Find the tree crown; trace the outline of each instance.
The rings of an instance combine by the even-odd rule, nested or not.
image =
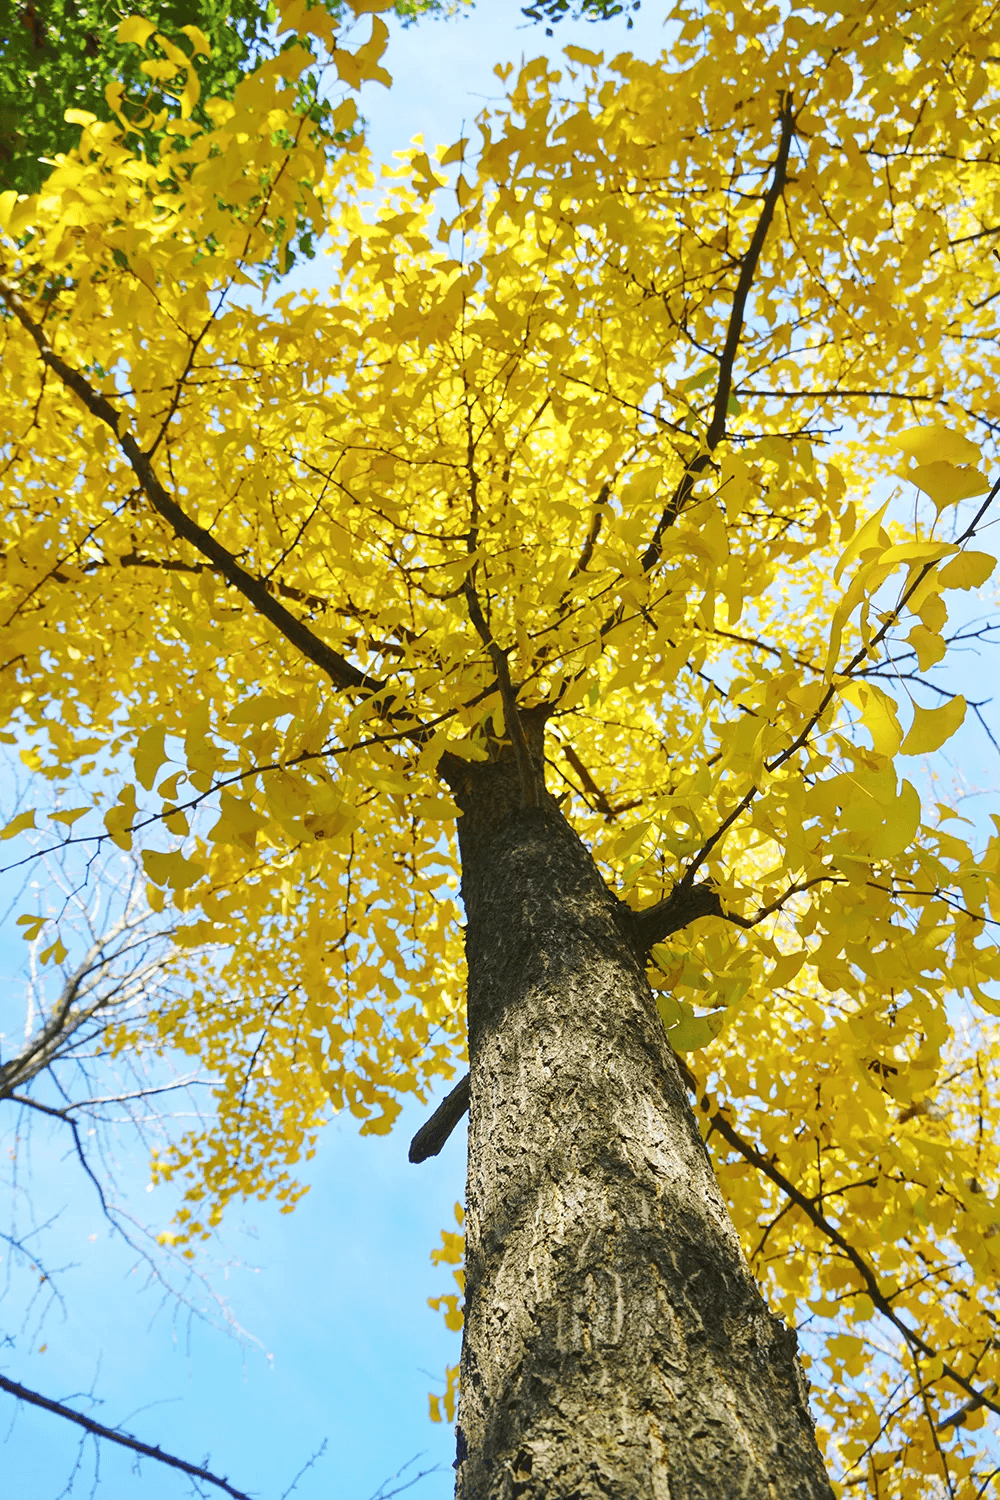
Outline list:
[[[826,1321],[828,1439],[844,1471],[907,1487],[914,1473],[973,1473],[966,1423],[945,1420],[948,1401],[993,1377],[995,1045],[982,1020],[994,1014],[997,839],[981,839],[906,773],[958,729],[969,707],[937,669],[977,626],[947,626],[956,595],[984,584],[994,560],[976,541],[990,517],[995,396],[996,87],[985,8],[824,6],[788,16],[731,3],[678,8],[674,46],[656,63],[571,49],[504,74],[507,101],[480,123],[480,145],[403,152],[386,186],[372,178],[349,96],[332,106],[343,149],[334,153],[296,92],[324,45],[347,87],[381,74],[385,24],[348,55],[326,11],[294,9],[292,42],[221,99],[151,117],[81,118],[82,136],[34,197],[2,196],[6,514],[4,706],[25,762],[41,779],[134,764],[113,802],[100,780],[71,837],[141,842],[152,898],[186,913],[190,992],[154,1017],[152,1044],[196,1051],[219,1078],[219,1124],[158,1164],[190,1181],[178,1234],[205,1233],[232,1194],[273,1190],[295,1201],[294,1166],[332,1106],[387,1131],[402,1095],[451,1072],[464,1046],[454,817],[463,764],[510,758],[525,802],[553,794],[631,910],[673,1047],[686,1057],[736,1220],[779,1311]],[[326,238],[333,289],[261,299],[267,277],[301,231]],[[901,1340],[899,1356],[872,1353],[876,1310]],[[872,505],[871,485],[895,474],[903,499]]]

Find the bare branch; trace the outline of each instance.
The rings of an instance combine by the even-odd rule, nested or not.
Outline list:
[[[411,1163],[417,1164],[439,1153],[454,1129],[469,1108],[470,1098],[470,1077],[467,1073],[441,1103],[431,1117],[414,1135],[409,1150],[408,1158]]]
[[[226,1478],[218,1476],[206,1468],[191,1463],[166,1452],[157,1446],[147,1444],[120,1429],[110,1428],[76,1411],[63,1403],[48,1398],[0,1374],[0,1387],[19,1400],[59,1416],[79,1426],[94,1437],[111,1442],[180,1471],[199,1481],[216,1487],[235,1500],[252,1500],[249,1495],[230,1484]]]
[[[682,882],[675,886],[667,897],[656,905],[631,913],[635,947],[643,959],[653,946],[661,942],[668,936],[704,916],[725,916],[719,896],[712,884],[686,885]]]

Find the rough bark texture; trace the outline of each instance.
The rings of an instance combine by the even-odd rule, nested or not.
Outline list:
[[[502,763],[453,769],[450,780],[464,815],[459,819],[469,971],[469,1042],[471,1069],[465,1313],[457,1461],[457,1500],[730,1500],[833,1500],[812,1427],[793,1333],[767,1311],[745,1264],[633,945],[629,918],[551,798],[524,810],[514,769]]]

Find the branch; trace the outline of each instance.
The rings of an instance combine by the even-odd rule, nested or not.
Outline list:
[[[645,957],[654,945],[663,941],[667,936],[704,916],[725,916],[718,893],[710,883],[704,882],[696,885],[677,884],[666,898],[653,906],[631,913],[635,945],[641,957]]]
[[[51,1106],[21,1095],[11,1094],[9,1098],[23,1108],[27,1108],[59,1120],[68,1126],[73,1136],[76,1154],[81,1166],[91,1181],[99,1198],[102,1211],[112,1226],[117,1229],[128,1244],[132,1244],[129,1237],[116,1221],[113,1216],[102,1186],[85,1154],[78,1124],[66,1110]]]
[[[467,466],[470,482],[470,528],[466,538],[470,562],[462,588],[471,621],[491,660],[503,707],[506,732],[511,741],[520,785],[523,808],[536,807],[544,790],[544,781],[531,758],[517,704],[517,694],[511,680],[507,653],[496,640],[483,611],[476,584],[478,566],[476,559],[479,531],[478,476],[475,466],[475,443],[470,408],[466,402],[467,448]]]
[[[781,123],[779,144],[771,179],[750,244],[743,259],[731,310],[723,351],[719,359],[719,373],[711,419],[706,435],[706,449],[687,465],[684,473],[659,522],[642,559],[643,570],[648,572],[659,560],[663,535],[676,520],[693,488],[696,477],[708,467],[711,454],[723,437],[732,387],[734,365],[743,329],[747,302],[773,215],[787,181],[788,158],[795,131],[795,117],[791,93],[780,94],[779,118]]]
[[[55,353],[42,327],[34,321],[12,283],[0,277],[0,295],[36,344],[41,360],[115,436],[153,509],[165,519],[176,535],[191,544],[216,567],[231,584],[307,658],[323,670],[336,687],[375,693],[384,689],[384,683],[365,674],[318,637],[306,625],[280,604],[263,581],[244,570],[226,548],[209,532],[192,520],[169,495],[154,472],[150,459],[128,432],[121,433],[119,412],[83,376]]]
[[[118,566],[126,566],[184,572],[196,574],[212,570],[208,563],[190,563],[180,559],[161,559],[146,557],[134,552],[113,559]],[[328,608],[330,600],[273,579],[269,585],[281,596],[316,610]],[[98,567],[111,566],[109,561],[90,561],[83,565],[83,571],[90,571]],[[54,574],[57,581],[64,581]]]
[[[850,388],[844,388],[784,390],[758,389],[740,386],[737,392],[739,397],[751,398],[755,397],[791,400],[802,397],[813,398],[846,397],[853,398],[899,400],[909,403],[930,402],[947,406],[949,398],[942,396],[914,394],[903,392]]]
[[[962,1426],[969,1416],[982,1407],[983,1399],[980,1395],[966,1402],[954,1412],[937,1424],[937,1431],[941,1432],[952,1426]],[[998,1391],[997,1381],[989,1381],[985,1389],[986,1396],[995,1396]]]
[[[867,644],[862,644],[844,669],[836,670],[834,676],[850,678],[866,658],[872,657],[927,576],[938,564],[939,559],[924,563],[910,581],[893,609],[887,612],[878,630]],[[806,745],[813,728],[818,724],[834,696],[840,689],[840,685],[831,680],[817,706],[792,744],[764,766],[770,775]],[[992,487],[970,523],[955,541],[959,548],[976,535],[979,524],[1000,494],[1000,478]]]
[[[120,1430],[107,1427],[61,1403],[50,1399],[0,1375],[0,1387],[18,1399],[59,1416],[81,1427],[93,1436],[104,1439],[187,1474],[193,1478],[217,1487],[235,1500],[250,1500],[250,1496],[203,1467],[197,1466],[164,1451]]]
[[[597,784],[571,744],[563,740],[560,745],[564,755],[579,777],[586,792],[590,794],[599,811],[604,815],[607,822],[615,816],[615,811],[611,806],[605,794]]]
[[[0,1101],[14,1096],[14,1090],[26,1088],[39,1074],[70,1053],[70,1044],[78,1032],[102,1011],[108,1012],[126,1002],[148,984],[150,975],[162,966],[158,961],[131,968],[129,977],[101,990],[98,985],[101,977],[106,976],[115,960],[121,961],[143,940],[127,941],[143,924],[127,910],[106,934],[94,942],[75,971],[67,977],[51,1014],[21,1053],[0,1065]]]
[[[467,1073],[441,1103],[431,1117],[416,1133],[411,1141],[408,1158],[411,1163],[417,1164],[439,1153],[454,1129],[468,1109],[470,1100],[470,1077]]]
[[[407,1469],[424,1454],[418,1453],[399,1468],[395,1474],[382,1482],[375,1493],[371,1496],[371,1500],[390,1500],[413,1486],[424,1477],[440,1471],[439,1465],[435,1465],[427,1470],[420,1471],[392,1490],[386,1488],[393,1480],[400,1479]]]
[[[796,120],[791,93],[781,92],[779,113],[780,131],[778,151],[773,168],[772,177],[750,245],[742,262],[722,355],[712,417],[705,440],[710,451],[715,448],[724,435],[732,382],[733,368],[742,333],[747,302],[776,206],[786,186],[788,161]]]
[[[101,1002],[71,1015],[71,1010],[84,981],[93,968],[91,959],[95,951],[102,951],[98,944],[80,966],[67,980],[51,1015],[34,1038],[29,1042],[24,1051],[0,1066],[0,1100],[9,1097],[13,1090],[30,1082],[53,1061],[58,1054],[59,1046],[90,1018]]]
[[[744,1140],[720,1111],[708,1116],[710,1123],[733,1149],[770,1180],[800,1209],[820,1232],[843,1253],[857,1271],[874,1306],[896,1327],[912,1350],[919,1350],[926,1358],[939,1358],[938,1353],[896,1313],[891,1304],[881,1291],[876,1273],[864,1258],[825,1216],[812,1200],[807,1197],[767,1158],[748,1142]],[[942,1373],[950,1379],[978,1405],[985,1406],[995,1414],[1000,1416],[1000,1407],[991,1397],[992,1392],[978,1390],[951,1366],[942,1359]],[[686,1066],[683,1070],[690,1088],[694,1081]],[[707,1111],[707,1097],[702,1102]]]
[[[589,566],[601,529],[605,511],[611,492],[611,482],[605,482],[601,487],[595,505],[594,513],[590,528],[579,558],[569,574],[570,581],[575,578]]]

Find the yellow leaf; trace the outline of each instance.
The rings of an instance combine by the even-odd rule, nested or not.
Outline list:
[[[882,565],[894,565],[900,562],[920,562],[933,561],[956,551],[955,544],[942,541],[932,541],[922,540],[905,542],[891,546],[882,554],[879,560]]]
[[[942,586],[946,588],[969,589],[981,586],[991,575],[996,565],[996,558],[985,552],[973,551],[965,551],[955,557],[940,569],[938,577]]]
[[[678,1051],[685,1052],[697,1050],[706,1045],[718,1035],[729,1014],[726,1008],[720,1008],[701,1016],[696,1016],[690,1005],[661,990],[656,995],[657,1008],[672,1046]]]
[[[6,231],[9,226],[14,208],[18,200],[18,193],[14,190],[7,190],[0,194],[0,229]]]
[[[488,751],[480,741],[469,739],[461,740],[446,740],[446,748],[448,752],[462,759],[481,762],[489,759]]]
[[[888,505],[888,500],[860,529],[848,544],[841,556],[834,571],[834,580],[838,581],[848,566],[866,549],[877,544],[883,516]]]
[[[201,29],[194,25],[187,25],[180,28],[182,34],[186,35],[191,41],[193,45],[193,55],[211,56],[211,48],[207,37]]]
[[[258,724],[270,722],[285,715],[296,713],[296,705],[292,700],[286,697],[274,695],[265,695],[245,700],[236,706],[229,715],[228,722],[232,724]]]
[[[71,827],[91,809],[84,807],[76,809],[57,811],[49,814],[50,820],[61,823]]]
[[[200,96],[200,83],[196,73],[193,68],[189,68],[186,84],[179,98],[182,118],[187,120],[190,116]]]
[[[892,758],[899,748],[903,733],[897,717],[897,703],[877,685],[865,682],[851,682],[841,690],[841,696],[859,709],[863,725],[870,733],[875,753]]]
[[[139,16],[131,16],[120,23],[116,35],[116,41],[120,44],[135,43],[144,49],[150,37],[156,30],[156,24]]]
[[[707,1045],[717,1037],[727,1017],[727,1009],[720,1009],[699,1017],[687,1012],[667,1033],[671,1046],[678,1052],[687,1053],[699,1050]]]
[[[575,45],[568,45],[563,49],[566,56],[572,61],[591,66],[598,66],[604,61],[604,52],[594,52]]]
[[[966,498],[984,493],[990,488],[990,482],[978,470],[956,466],[944,461],[936,461],[919,466],[906,476],[929,496],[939,510],[948,505],[955,504]]]
[[[451,821],[455,815],[455,805],[446,798],[438,798],[426,797],[418,800],[416,807],[421,817],[430,821]]]
[[[123,788],[117,804],[108,810],[104,817],[104,824],[114,843],[127,852],[132,848],[132,836],[131,829],[137,815],[137,809],[134,786],[130,784]]]
[[[333,112],[332,118],[334,129],[338,131],[347,131],[353,127],[357,118],[357,107],[355,101],[351,98],[347,98],[337,105]]]
[[[35,915],[23,914],[16,919],[16,925],[24,928],[22,935],[26,941],[33,942],[37,937],[42,928],[46,925],[47,918]]]
[[[463,1327],[464,1317],[459,1305],[459,1297],[453,1293],[428,1299],[428,1304],[432,1309],[437,1310],[444,1308],[444,1320],[447,1327],[453,1331],[458,1331]]]
[[[88,111],[73,108],[65,110],[63,118],[67,123],[76,124],[86,127],[96,121],[97,116]]]
[[[165,759],[165,728],[161,725],[152,725],[140,735],[133,757],[133,761],[138,781],[147,790],[151,789],[161,766]]]
[[[915,704],[912,725],[901,746],[901,753],[908,755],[915,755],[933,752],[946,742],[957,730],[964,720],[966,712],[966,701],[962,695],[957,695],[951,701],[935,709],[925,709]]]
[[[140,70],[155,81],[166,81],[175,77],[180,70],[176,64],[167,60],[149,60],[140,64]]]
[[[468,143],[468,138],[463,137],[458,141],[446,150],[440,159],[440,165],[445,166],[464,160],[465,150]]]
[[[35,809],[31,809],[18,815],[7,824],[0,832],[0,840],[7,840],[26,830],[35,828]]]
[[[891,440],[906,456],[916,459],[920,464],[942,461],[950,465],[976,464],[980,457],[980,449],[965,437],[940,424],[935,424],[924,427],[914,428],[895,435]]]
[[[205,874],[204,867],[196,862],[187,859],[178,851],[164,853],[155,851],[145,850],[142,854],[143,867],[150,879],[159,886],[168,886],[174,890],[182,890],[191,886]]]
[[[255,810],[249,800],[237,797],[227,792],[222,792],[220,799],[220,818],[208,834],[209,841],[222,844],[231,844],[251,849],[255,849],[257,832],[267,823],[266,817]],[[305,826],[309,827],[311,819],[308,814],[305,818]],[[326,821],[333,823],[333,819],[328,815]]]
[[[647,819],[639,822],[624,831],[615,841],[613,847],[614,857],[621,859],[631,852],[641,843],[651,826],[651,820]]]
[[[920,671],[925,671],[942,659],[946,653],[945,643],[940,635],[930,630],[923,623],[913,626],[906,639],[916,652]]]
[[[903,781],[899,795],[890,806],[881,827],[875,829],[867,839],[867,851],[877,859],[889,858],[901,852],[911,844],[919,826],[921,806],[919,794],[909,781]]]

